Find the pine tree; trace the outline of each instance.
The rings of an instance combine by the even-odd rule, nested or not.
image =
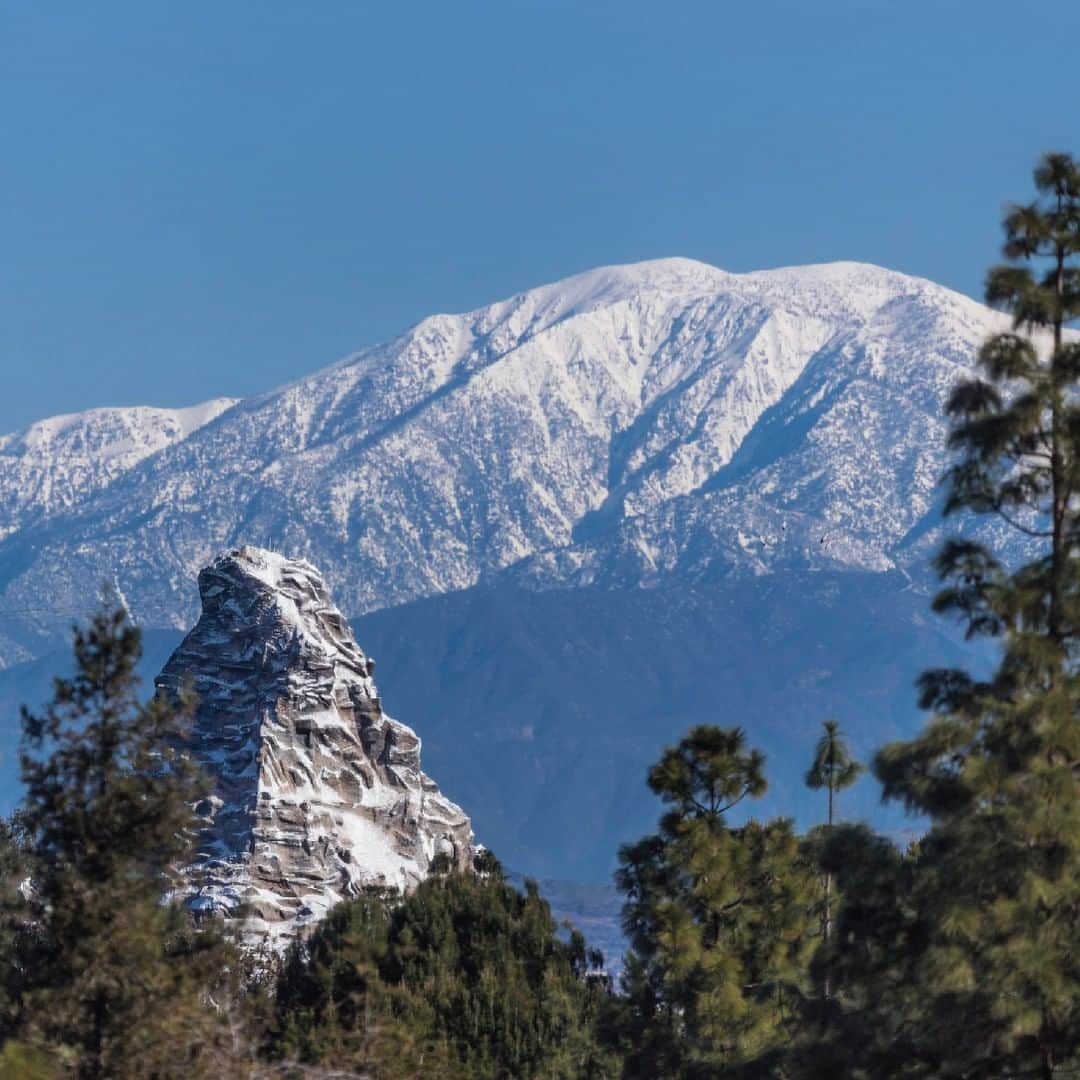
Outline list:
[[[32,910],[26,894],[30,868],[26,831],[20,814],[16,814],[7,820],[0,820],[0,1044],[13,1035],[18,1019],[20,1001],[25,979],[29,947],[35,936]]]
[[[388,1080],[411,1076],[464,1077],[493,1080],[504,1077],[584,1078],[616,1076],[614,1059],[597,1042],[596,1023],[603,996],[583,978],[591,960],[580,933],[561,941],[556,923],[534,883],[528,881],[523,895],[507,883],[490,853],[483,860],[484,874],[452,873],[429,877],[406,897],[376,891],[336,907],[306,943],[291,950],[278,985],[275,1055],[307,1065],[332,1064]]]
[[[852,785],[864,771],[862,764],[854,760],[841,734],[838,721],[826,719],[823,723],[824,732],[815,749],[815,755],[805,778],[806,785],[813,790],[827,789],[827,803],[826,842],[831,838],[834,821],[834,805],[836,793]],[[824,874],[824,899],[822,925],[823,944],[827,952],[830,943],[832,924],[832,872],[827,868]],[[831,996],[830,976],[826,968],[823,986],[825,999]]]
[[[1016,567],[972,539],[948,541],[936,561],[947,587],[935,599],[935,609],[959,614],[970,635],[998,639],[1002,656],[994,674],[983,681],[962,670],[930,671],[921,678],[921,704],[935,714],[920,738],[885,748],[874,763],[886,795],[931,818],[932,827],[922,842],[916,901],[931,930],[918,966],[925,1006],[913,1021],[912,1076],[1056,1076],[1080,1055],[1080,676],[1077,662],[1080,637],[1080,345],[1067,339],[1063,328],[1080,313],[1080,168],[1068,154],[1049,154],[1034,171],[1038,200],[1009,210],[1004,221],[1006,264],[988,276],[987,298],[1014,314],[1013,331],[992,337],[980,351],[981,376],[957,386],[948,405],[956,462],[949,475],[948,513],[967,510],[1001,520],[1028,544],[1030,560]]]
[[[177,866],[189,858],[194,834],[193,802],[199,790],[198,775],[178,744],[186,717],[160,698],[142,705],[135,668],[140,654],[140,635],[122,610],[105,608],[83,629],[74,630],[75,675],[55,680],[54,700],[37,716],[25,710],[22,773],[26,789],[22,815],[32,887],[33,918],[17,945],[19,976],[12,1030],[25,1045],[45,1054],[68,1075],[95,1078],[190,1076],[218,1042],[219,1023],[207,995],[238,961],[212,925],[198,932],[180,906],[163,902]]]
[[[835,878],[838,900],[830,948],[817,950],[811,968],[815,983],[821,986],[827,973],[833,993],[825,1004],[808,999],[795,1037],[777,1075],[787,1080],[819,1080],[824,1077],[843,1077],[847,1080],[879,1080],[886,1077],[933,1074],[933,1069],[920,1071],[920,1049],[926,994],[918,972],[926,948],[927,926],[920,909],[919,894],[923,863],[919,844],[905,852],[864,825],[839,824],[817,852],[820,865]]]
[[[622,921],[632,947],[627,959],[621,1045],[627,1056],[628,1077],[682,1077],[747,1074],[765,1075],[766,1063],[786,1037],[786,1026],[804,992],[806,971],[813,944],[813,869],[788,819],[732,827],[725,816],[745,799],[760,796],[766,788],[761,752],[747,749],[742,730],[696,726],[649,771],[649,786],[669,807],[662,819],[659,832],[621,850],[617,884],[626,897]]]

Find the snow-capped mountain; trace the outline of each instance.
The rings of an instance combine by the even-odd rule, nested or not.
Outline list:
[[[193,411],[203,423],[143,423],[137,438],[131,409],[110,414],[115,436],[69,438],[59,456],[45,444],[46,433],[100,429],[98,414],[45,422],[2,443],[9,495],[0,506],[0,610],[36,614],[3,616],[0,658],[8,663],[41,649],[47,627],[37,609],[62,610],[61,626],[87,602],[87,583],[114,579],[146,625],[188,626],[196,615],[193,575],[217,550],[251,541],[310,558],[323,568],[345,611],[356,614],[472,586],[509,571],[531,586],[647,583],[663,576],[760,574],[783,569],[879,570],[921,564],[935,535],[935,485],[943,464],[942,402],[955,380],[970,369],[977,344],[1003,320],[977,303],[927,281],[863,264],[843,263],[736,275],[683,258],[592,271],[462,315],[433,315],[390,343],[374,346],[272,393],[238,403],[216,402]]]
[[[57,416],[33,424],[19,432],[0,437],[0,539],[27,524],[72,507],[107,486],[145,458],[185,438],[235,404],[237,399],[221,398],[182,410],[144,407],[92,409],[82,413]]]
[[[912,733],[919,723],[912,683],[922,668],[970,662],[971,652],[927,607],[928,557],[941,538],[937,481],[945,465],[943,404],[954,382],[971,371],[978,346],[1005,318],[933,283],[868,265],[845,263],[736,275],[683,258],[592,271],[462,315],[433,315],[405,333],[259,398],[210,405],[212,419],[123,457],[72,440],[64,452],[30,450],[25,435],[3,442],[5,476],[45,469],[49,484],[12,483],[20,501],[0,501],[0,708],[0,798],[15,794],[16,702],[47,697],[51,671],[66,661],[68,623],[94,604],[95,584],[108,581],[122,591],[159,664],[199,615],[195,575],[221,550],[257,544],[316,564],[361,642],[380,659],[380,687],[425,733],[425,762],[448,796],[467,806],[478,835],[513,869],[542,876],[599,879],[609,870],[618,845],[653,827],[657,810],[643,782],[647,766],[693,723],[740,724],[767,755],[771,792],[757,813],[791,812],[808,825],[820,808],[800,783],[823,717],[840,719],[863,761],[885,740]],[[872,778],[845,793],[841,812],[868,815],[884,827],[905,827],[901,815],[882,811]],[[97,413],[65,420],[69,430],[95,427]]]

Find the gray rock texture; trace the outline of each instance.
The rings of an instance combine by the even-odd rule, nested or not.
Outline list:
[[[468,818],[420,768],[420,738],[384,712],[372,675],[375,663],[363,653],[313,565],[251,546],[221,554],[199,574],[202,615],[156,679],[157,692],[176,697],[186,685],[199,699],[190,750],[213,781],[213,792],[197,808],[204,823],[197,864],[191,869],[190,904],[198,910],[243,911],[245,939],[280,947],[322,917],[332,905],[371,884],[406,889],[424,878],[437,854],[461,867],[472,859],[472,829]]]

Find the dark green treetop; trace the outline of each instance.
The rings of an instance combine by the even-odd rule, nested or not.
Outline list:
[[[1064,328],[1080,316],[1080,168],[1069,154],[1046,154],[1034,171],[1038,200],[1008,209],[1004,223],[1006,264],[991,269],[987,279],[987,301],[1013,314],[1013,331],[992,336],[979,351],[980,376],[957,385],[946,408],[954,423],[949,442],[958,457],[948,475],[947,514],[965,510],[1002,519],[1017,535],[1029,539],[1035,558],[1013,573],[983,545],[968,540],[946,543],[936,562],[942,577],[953,581],[935,600],[937,610],[955,612],[966,620],[969,634],[1022,637],[1031,654],[1040,654],[1042,665],[1061,665],[1071,654],[1080,624],[1080,568],[1077,564],[1077,543],[1080,533],[1077,498],[1080,488],[1080,342],[1065,339]]]
[[[277,989],[276,1054],[309,1065],[325,1064],[388,1080],[411,1076],[498,1078],[506,1077],[597,1078],[617,1075],[612,1056],[601,1048],[595,1034],[596,1015],[603,1003],[603,990],[584,978],[597,959],[576,931],[564,940],[534,882],[527,881],[523,895],[506,882],[493,856],[487,857],[482,874],[448,873],[428,878],[406,897],[376,890],[335,908],[305,944],[295,947],[287,957]]]
[[[668,807],[658,832],[622,849],[616,881],[624,895],[623,924],[630,942],[618,1030],[628,1077],[703,1077],[754,1069],[785,1039],[785,1026],[803,992],[808,959],[815,939],[813,869],[788,819],[732,826],[725,816],[735,805],[765,792],[764,755],[747,747],[742,730],[696,726],[649,771],[649,786]]]
[[[831,834],[834,821],[834,804],[836,792],[852,785],[864,771],[864,766],[852,758],[837,721],[829,719],[823,722],[824,731],[816,746],[813,760],[805,778],[806,785],[813,790],[827,789],[827,808],[826,835]],[[822,910],[822,937],[826,953],[830,946],[832,934],[833,899],[833,876],[831,868],[825,867],[823,876],[824,892]],[[831,974],[825,962],[822,987],[823,998],[830,999],[832,990]]]
[[[746,748],[745,733],[739,728],[726,729],[701,724],[692,728],[676,746],[666,749],[659,762],[648,771],[648,786],[661,800],[673,807],[664,830],[679,829],[681,822],[702,821],[714,826],[720,823],[724,814],[748,797],[757,798],[765,792],[767,785],[764,775],[764,756],[759,750]]]

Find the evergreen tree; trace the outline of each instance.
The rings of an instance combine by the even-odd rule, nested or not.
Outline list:
[[[27,889],[30,868],[26,834],[21,815],[15,814],[9,819],[0,821],[0,1044],[15,1029],[26,969],[26,959],[35,929]]]
[[[805,779],[807,786],[813,790],[827,789],[827,806],[826,841],[831,837],[834,821],[834,805],[836,793],[852,785],[864,771],[864,767],[852,758],[846,743],[842,738],[838,722],[834,720],[825,720],[823,724],[824,732],[815,749],[815,755]],[[823,946],[828,950],[831,936],[832,918],[832,872],[826,867],[824,874],[824,898],[822,928]],[[829,974],[826,968],[823,985],[825,998],[829,999],[831,991]]]
[[[54,700],[38,715],[23,711],[24,743],[22,773],[26,791],[21,818],[32,887],[32,912],[13,946],[14,991],[8,1031],[27,1048],[10,1052],[44,1054],[67,1075],[89,1078],[193,1076],[208,1053],[219,1047],[220,1026],[207,994],[238,961],[212,926],[196,932],[184,910],[161,899],[173,884],[174,868],[190,857],[194,833],[193,802],[199,789],[196,771],[177,745],[186,718],[163,700],[140,704],[135,667],[140,654],[140,634],[120,609],[105,609],[93,617],[87,629],[74,629],[75,675],[55,680]],[[10,895],[4,898],[7,926],[24,915]]]
[[[455,873],[430,877],[405,898],[377,890],[335,908],[307,943],[290,951],[277,989],[276,1056],[310,1065],[332,1064],[388,1080],[412,1076],[487,1078],[583,1078],[615,1075],[611,1056],[599,1047],[594,1029],[602,995],[583,978],[591,960],[579,933],[564,942],[534,883],[527,882],[524,896],[506,883],[493,856],[484,858],[484,876]]]
[[[459,1075],[445,1045],[417,1030],[415,1013],[404,1019],[398,1013],[410,1013],[408,995],[399,987],[387,986],[380,977],[378,964],[386,958],[391,910],[399,901],[394,891],[371,888],[361,897],[333,909],[305,945],[295,944],[287,955],[278,979],[275,996],[271,1056],[279,1061],[295,1061],[308,1067],[323,1063],[356,1071],[377,1080],[413,1077],[438,1072],[451,1078]]]
[[[992,337],[980,351],[981,377],[959,385],[948,402],[957,461],[950,473],[948,512],[965,509],[1000,519],[1028,542],[1031,560],[1012,567],[985,546],[968,539],[947,542],[936,563],[948,585],[935,600],[936,609],[960,614],[969,634],[995,637],[1001,645],[1001,663],[985,681],[960,670],[929,671],[921,679],[921,704],[935,715],[920,738],[885,748],[874,763],[887,795],[930,817],[933,825],[922,843],[915,898],[930,934],[918,962],[923,1007],[912,1018],[911,1075],[1055,1077],[1080,1055],[1080,679],[1077,662],[1080,627],[1080,507],[1080,347],[1062,332],[1080,313],[1080,170],[1069,155],[1049,154],[1034,171],[1038,200],[1009,210],[1005,222],[1007,264],[989,272],[987,299],[1013,313],[1014,331]]]
[[[788,819],[731,827],[725,815],[744,800],[764,793],[763,755],[747,748],[742,730],[699,726],[663,755],[647,776],[650,787],[668,806],[657,833],[621,850],[617,884],[626,897],[623,920],[631,946],[624,983],[620,1048],[626,1055],[626,1075],[637,1077],[681,1077],[765,1074],[766,1064],[788,1035],[787,1028],[803,995],[807,965],[814,942],[814,870]]]
[[[830,947],[817,950],[811,968],[816,984],[822,984],[827,972],[833,991],[827,1002],[808,1001],[789,1052],[780,1059],[777,1077],[816,1080],[823,1077],[843,1077],[847,1080],[880,1080],[887,1077],[919,1075],[919,1046],[926,995],[918,975],[928,932],[918,899],[923,860],[919,844],[905,853],[864,825],[837,825],[818,851],[820,866],[834,877],[838,892]]]

